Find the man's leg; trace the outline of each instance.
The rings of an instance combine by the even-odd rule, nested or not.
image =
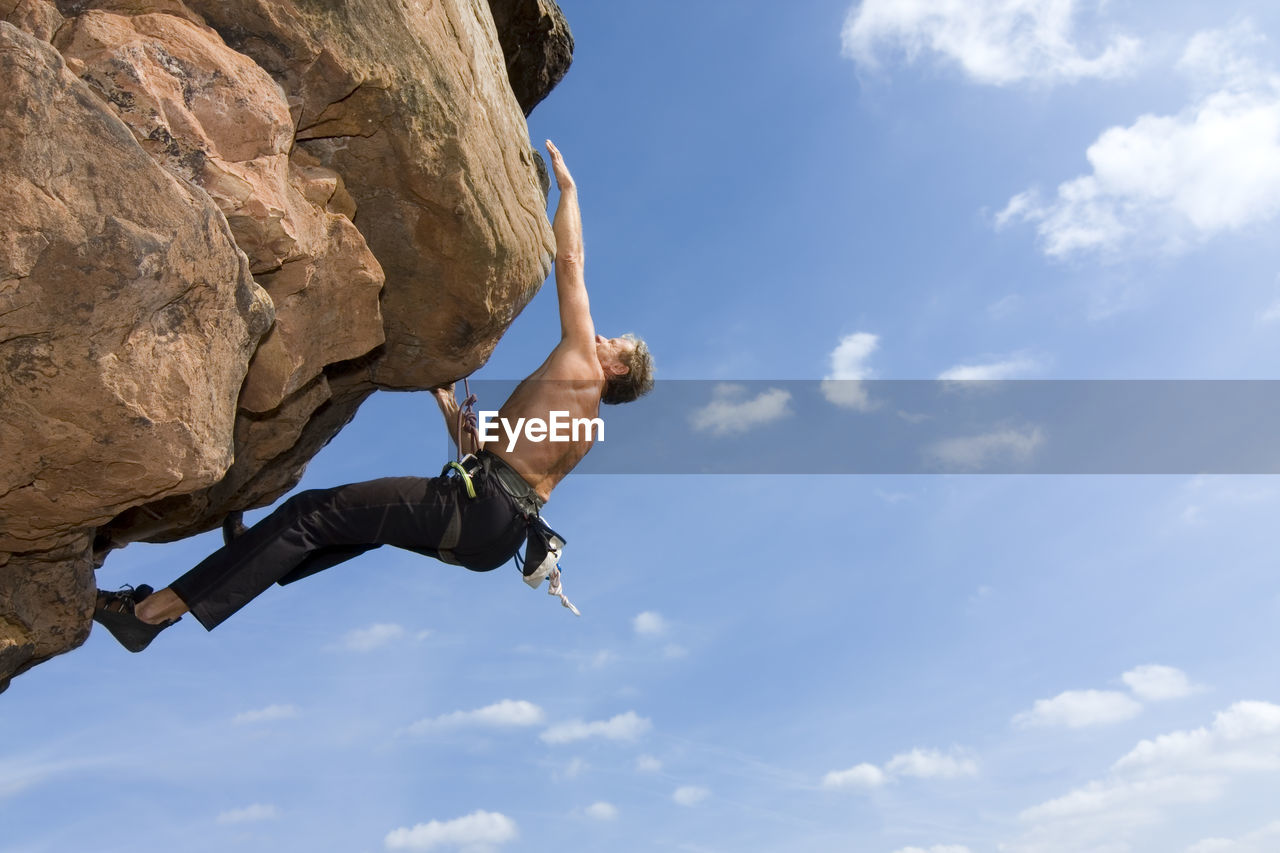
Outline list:
[[[328,489],[303,492],[285,502],[281,507],[161,591],[145,599],[135,610],[139,618],[152,623],[166,621],[188,609],[210,631],[274,583],[323,569],[383,544],[416,549],[450,547],[460,525],[451,491],[434,487],[435,481],[422,478],[387,478]]]

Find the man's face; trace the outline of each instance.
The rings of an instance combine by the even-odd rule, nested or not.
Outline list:
[[[601,335],[596,334],[596,346],[598,358],[602,366],[607,369],[611,365],[625,366],[622,357],[634,349],[635,345],[634,341],[619,337],[615,338],[606,338]]]

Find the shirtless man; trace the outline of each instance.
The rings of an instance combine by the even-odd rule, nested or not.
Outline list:
[[[449,469],[437,478],[397,477],[299,493],[160,592],[145,586],[118,592],[99,592],[94,616],[130,651],[142,651],[159,632],[189,612],[209,631],[272,585],[290,583],[383,545],[405,548],[477,571],[493,570],[515,557],[553,489],[584,457],[593,444],[590,430],[573,441],[518,442],[511,450],[501,441],[492,449],[477,448],[475,436],[459,428],[459,407],[451,384],[433,392],[456,444],[469,455],[459,471]],[[500,410],[500,418],[549,418],[552,411],[567,412],[570,419],[597,417],[599,404],[634,400],[652,388],[652,362],[644,342],[630,336],[608,339],[596,334],[584,281],[582,231],[576,186],[557,148],[546,142],[560,195],[553,226],[556,240],[555,273],[562,337],[543,364],[518,386]]]

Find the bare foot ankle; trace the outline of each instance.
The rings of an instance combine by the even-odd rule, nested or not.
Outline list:
[[[135,606],[134,613],[139,620],[149,624],[160,624],[178,618],[189,610],[179,597],[168,587],[152,594]]]

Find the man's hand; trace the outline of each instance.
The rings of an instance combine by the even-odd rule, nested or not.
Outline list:
[[[576,185],[564,162],[562,155],[551,141],[547,139],[546,144],[558,188],[563,192],[568,189],[575,189]]]
[[[447,384],[433,388],[432,387],[431,392],[436,399],[438,403],[445,404],[447,401],[456,403],[455,387],[455,383],[451,382]]]

